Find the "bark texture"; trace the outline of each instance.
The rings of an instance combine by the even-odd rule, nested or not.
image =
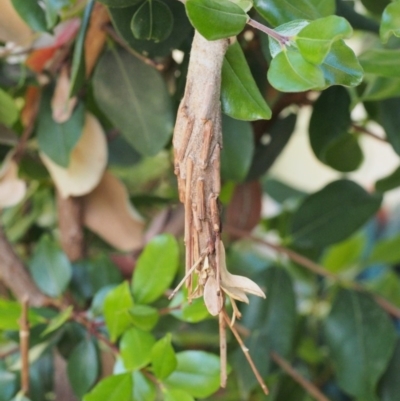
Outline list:
[[[186,257],[186,272],[198,261],[201,256],[207,256],[207,268],[216,273],[218,270],[215,244],[219,242],[219,236],[221,229],[218,201],[220,190],[220,152],[222,148],[221,114],[220,99],[221,71],[224,55],[229,43],[228,39],[213,41],[207,41],[196,31],[193,41],[185,93],[180,105],[175,128],[173,141],[175,161],[175,171],[178,181],[179,197],[185,208],[185,235]],[[191,277],[186,282],[191,297]],[[205,267],[200,263],[196,271],[199,272]],[[192,295],[197,296],[202,295],[202,290],[200,285],[200,293]]]

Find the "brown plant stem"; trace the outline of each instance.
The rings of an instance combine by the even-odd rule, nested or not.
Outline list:
[[[8,241],[1,226],[0,227],[0,275],[3,282],[11,291],[20,302],[21,302],[27,297],[31,306],[39,307],[49,304],[49,298],[39,291],[32,279],[26,270],[24,265],[20,258],[17,255]]]
[[[385,138],[381,137],[373,132],[362,126],[361,126],[354,123],[350,126],[353,130],[353,131],[364,134],[382,142],[387,143],[389,143],[388,142],[387,138]]]
[[[280,355],[273,351],[271,353],[271,357],[281,368],[284,371],[296,382],[313,398],[318,401],[330,401],[316,386],[305,378],[300,374],[284,359]]]
[[[289,257],[293,261],[304,267],[310,271],[320,276],[328,278],[335,282],[339,283],[343,281],[339,276],[328,271],[321,265],[301,255],[294,251],[284,247],[259,238],[244,231],[231,226],[226,226],[225,228],[227,232],[242,238],[248,238],[255,242],[261,244]],[[354,283],[346,283],[352,288],[358,291],[369,293],[382,308],[383,309],[392,316],[400,319],[400,309],[381,296],[373,293],[361,285],[353,282]]]
[[[27,396],[29,392],[29,339],[30,335],[28,318],[29,300],[26,296],[22,302],[22,313],[19,322],[20,329],[19,333],[20,339],[20,344],[21,364],[22,366],[21,371],[21,388],[23,395]]]

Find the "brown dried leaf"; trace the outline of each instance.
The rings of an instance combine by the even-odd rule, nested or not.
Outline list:
[[[122,182],[115,177],[109,172],[105,172],[100,184],[90,193],[83,198],[83,222],[88,228],[97,234],[107,242],[116,248],[123,251],[132,251],[142,247],[143,243],[143,239],[144,223],[142,218],[132,206],[129,201],[128,193]]]
[[[9,154],[6,158],[1,168],[0,173],[0,208],[10,207],[15,205],[19,203],[24,197],[26,193],[26,183],[22,180],[18,178],[18,166],[16,162],[12,159],[12,154]]]
[[[55,122],[62,123],[66,122],[70,118],[77,101],[76,97],[69,98],[70,87],[70,83],[69,70],[65,64],[61,69],[54,92],[51,102],[52,114],[53,119]]]
[[[223,306],[223,299],[220,293],[220,289],[218,288],[217,281],[214,276],[209,276],[204,287],[203,298],[208,311],[213,317],[219,314]]]
[[[86,113],[84,126],[82,135],[70,156],[70,162],[68,168],[64,168],[56,164],[47,156],[41,152],[40,156],[50,173],[62,197],[85,195],[94,189],[101,179],[107,163],[107,147],[106,138],[102,128],[99,122],[93,115]]]

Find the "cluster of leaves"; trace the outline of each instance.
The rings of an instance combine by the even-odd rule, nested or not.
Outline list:
[[[274,352],[290,361],[332,400],[394,401],[398,399],[400,358],[399,328],[400,280],[395,265],[400,262],[400,236],[389,226],[384,237],[377,239],[378,225],[374,218],[381,208],[385,193],[400,186],[400,167],[389,176],[378,180],[370,193],[345,176],[308,195],[268,176],[268,171],[293,134],[297,116],[292,105],[313,104],[308,133],[312,150],[320,162],[341,173],[356,171],[364,160],[360,139],[373,122],[381,126],[388,144],[400,155],[399,117],[400,99],[400,1],[378,0],[292,0],[187,0],[185,4],[172,0],[105,0],[84,2],[69,0],[6,0],[0,19],[0,41],[17,43],[22,48],[3,46],[0,67],[0,153],[4,161],[0,174],[1,223],[39,290],[52,299],[52,307],[30,308],[29,384],[31,401],[52,399],[58,388],[57,377],[65,371],[75,396],[86,401],[157,401],[264,399],[241,350],[230,338],[230,375],[227,389],[219,392],[218,325],[210,318],[201,299],[188,304],[182,291],[170,303],[165,296],[176,281],[181,259],[176,238],[170,235],[153,235],[165,229],[174,230],[168,216],[183,217],[171,207],[178,203],[170,146],[174,117],[184,90],[194,26],[206,39],[232,38],[222,66],[221,106],[223,111],[222,194],[227,226],[246,233],[255,227],[278,235],[290,260],[260,253],[251,242],[233,237],[227,252],[227,267],[252,279],[267,291],[267,300],[254,299],[242,309],[241,331],[259,370],[271,389],[268,400],[310,400],[310,395],[274,363]],[[0,309],[0,401],[27,400],[18,392],[23,360],[17,346],[21,305],[1,290]],[[65,199],[79,203],[87,252],[75,261],[63,241],[62,206]],[[280,205],[276,216],[262,219],[260,209],[264,192]],[[362,105],[366,116],[355,120],[353,108]],[[356,57],[348,38],[360,47],[360,57]],[[319,262],[323,268],[304,271]],[[145,237],[144,219],[150,227]],[[132,208],[132,201],[145,217]]]

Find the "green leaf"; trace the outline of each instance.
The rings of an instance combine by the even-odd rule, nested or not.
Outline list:
[[[176,369],[177,365],[177,359],[173,348],[171,344],[171,336],[172,335],[168,334],[158,341],[153,347],[151,353],[151,360],[154,374],[161,380],[165,379]]]
[[[100,2],[110,7],[126,7],[134,5],[143,1],[141,0],[97,0]]]
[[[99,363],[96,348],[92,340],[82,340],[74,349],[68,359],[67,370],[68,377],[74,392],[79,398],[86,394],[96,381],[99,373]]]
[[[394,327],[386,313],[366,294],[348,290],[340,290],[336,297],[329,315],[325,322],[325,335],[336,370],[336,375],[339,385],[345,392],[365,401],[376,401],[376,385],[387,366],[396,342],[396,335]]]
[[[351,25],[344,18],[333,15],[313,21],[301,30],[294,39],[303,57],[308,61],[315,64],[321,64],[328,54],[333,43],[338,40],[351,37],[353,31]]]
[[[388,140],[397,154],[400,155],[400,134],[399,129],[400,119],[400,114],[398,112],[400,105],[400,97],[381,100],[383,101],[379,102],[378,109],[378,119],[380,123],[384,129]]]
[[[134,370],[142,368],[150,363],[151,359],[151,351],[156,341],[153,335],[148,332],[135,328],[131,328],[124,333],[121,339],[120,348],[121,355],[125,368]]]
[[[133,386],[132,377],[131,373],[123,373],[125,374],[113,375],[108,377],[100,381],[91,392],[84,397],[82,401],[134,401],[132,395]]]
[[[384,192],[389,191],[396,188],[400,186],[400,165],[399,167],[386,177],[376,181],[375,186],[376,191],[383,193]]]
[[[380,240],[376,242],[368,259],[368,263],[380,263],[395,264],[400,261],[400,235],[396,235],[396,236]]]
[[[232,2],[236,4],[243,9],[246,13],[252,9],[253,7],[253,1],[251,0],[229,0]]]
[[[325,86],[324,76],[321,69],[317,66],[305,60],[301,54],[296,50],[292,48],[287,48],[279,53],[272,61],[267,75],[270,84],[278,90],[284,92],[299,92],[314,89],[319,89]]]
[[[303,246],[316,246],[323,247],[343,240],[352,234],[364,224],[379,210],[382,200],[382,196],[378,194],[369,194],[364,189],[354,182],[346,180],[338,180],[329,184],[321,190],[305,198],[296,212],[293,217],[291,227],[291,233],[294,243]]]
[[[104,302],[104,317],[111,337],[111,341],[115,341],[125,330],[132,326],[132,322],[128,311],[133,307],[133,302],[128,283],[125,281],[117,287],[110,291],[107,295]]]
[[[235,120],[223,115],[222,120],[223,141],[224,145],[221,155],[221,172],[223,179],[232,180],[239,182],[243,181],[246,177],[252,161],[254,150],[254,146],[253,131],[250,123],[241,121]]]
[[[382,77],[388,77],[399,78],[399,71],[398,67],[400,63],[400,50],[382,49],[370,49],[365,52],[359,56],[359,60],[363,68],[365,73],[375,74]]]
[[[10,127],[18,120],[19,113],[13,98],[6,92],[0,88],[0,122],[9,127]]]
[[[19,325],[18,321],[22,315],[22,309],[21,304],[15,301],[0,299],[0,330],[19,330]],[[31,326],[33,326],[39,323],[43,323],[44,319],[31,310],[29,310],[28,315],[28,319]]]
[[[43,235],[35,249],[32,259],[29,264],[29,268],[36,285],[40,288],[42,292],[51,297],[58,297],[65,291],[72,277],[72,267],[67,257],[49,236]]]
[[[12,4],[14,8],[23,20],[29,25],[32,30],[37,31],[47,31],[47,23],[45,13],[41,6],[39,5],[38,1],[15,0],[11,0]]]
[[[364,249],[366,244],[366,239],[364,234],[358,234],[344,241],[334,245],[329,248],[324,255],[322,261],[322,265],[328,270],[332,272],[337,273],[345,270],[357,263],[361,259],[362,253]]]
[[[129,312],[131,319],[132,323],[136,326],[142,330],[147,331],[152,330],[158,321],[159,317],[158,311],[154,308],[147,305],[135,305]]]
[[[372,280],[368,280],[365,286],[375,294],[381,295],[384,299],[390,302],[395,306],[400,307],[400,279],[394,270],[387,269],[383,274]]]
[[[173,25],[173,16],[169,7],[165,3],[158,0],[146,0],[139,8],[134,15],[131,24],[132,33],[136,39],[153,40],[157,42],[165,40],[171,33]]]
[[[126,8],[110,8],[109,11],[113,24],[117,32],[132,49],[150,58],[159,57],[165,57],[169,56],[173,49],[180,49],[184,41],[188,39],[193,29],[187,17],[183,3],[172,0],[162,0],[170,9],[173,15],[173,25],[171,33],[165,41],[158,42],[136,39],[133,35],[131,28],[132,17],[137,11],[141,4],[139,4]]]
[[[62,12],[62,8],[66,6],[65,1],[61,0],[62,1],[56,0],[43,0],[44,2],[44,9],[47,27],[48,29],[52,29],[57,23],[59,19],[58,13],[59,14],[61,10]]]
[[[326,85],[340,85],[352,87],[360,84],[363,78],[363,70],[353,50],[347,46],[343,40],[339,40],[333,44],[330,51],[324,61],[320,66],[324,75]]]
[[[69,164],[71,151],[73,150],[81,136],[84,122],[84,108],[82,103],[78,104],[68,121],[64,123],[56,123],[52,117],[51,100],[53,93],[53,87],[48,87],[43,90],[38,119],[37,134],[39,149],[43,152],[56,163],[61,166],[66,168]]]
[[[369,11],[375,14],[380,15],[384,10],[385,6],[390,3],[390,0],[361,0],[362,5]]]
[[[192,24],[199,33],[208,40],[214,40],[231,37],[236,35],[242,31],[246,24],[248,17],[244,10],[236,4],[228,0],[187,0],[185,4],[188,17]]]
[[[73,312],[73,306],[69,306],[55,317],[51,319],[46,329],[42,332],[41,337],[43,337],[59,328],[65,323],[68,321],[71,316]]]
[[[1,369],[0,370],[0,401],[9,401],[15,392],[17,388],[17,375],[14,373]]]
[[[132,289],[135,300],[139,303],[151,303],[160,297],[171,284],[177,272],[179,252],[177,241],[172,235],[164,234],[153,238],[151,242],[146,245],[137,262],[133,276],[132,285]]]
[[[79,32],[76,39],[75,43],[73,56],[72,61],[71,77],[70,90],[70,98],[76,95],[82,87],[85,81],[85,76],[86,72],[85,65],[85,60],[84,47],[86,32],[89,24],[90,18],[94,3],[94,0],[90,0],[87,5],[84,12]]]
[[[345,88],[338,86],[334,86],[323,91],[318,99],[315,103],[310,121],[309,132],[310,143],[314,153],[321,161],[326,163],[326,152],[330,144],[334,142],[343,135],[346,134],[351,122],[350,109],[351,98],[348,92]],[[335,120],[335,124],[331,123]]]
[[[394,35],[395,36],[400,37],[400,1],[395,1],[387,6],[382,14],[382,18],[380,28],[380,36],[383,43],[387,43],[390,36]]]
[[[194,401],[194,398],[188,393],[182,390],[178,389],[166,389],[165,393],[164,394],[164,401]]]
[[[290,0],[255,0],[254,5],[256,9],[271,25],[276,26],[298,19],[308,20],[312,20],[334,14],[335,10],[335,0],[297,0],[294,2]]]
[[[171,137],[173,121],[170,98],[164,81],[158,72],[137,58],[125,51],[112,49],[106,52],[100,60],[96,69],[93,82],[95,99],[102,111],[133,147],[142,154],[149,156],[157,154],[166,144]]]
[[[156,389],[155,384],[145,377],[140,371],[137,370],[132,373],[133,385],[133,401],[155,401],[156,395]]]
[[[400,371],[400,340],[398,340],[390,362],[388,367],[380,383],[379,393],[381,401],[396,401],[400,392],[400,382],[398,379],[398,374]]]
[[[362,101],[370,101],[381,100],[394,97],[400,97],[400,78],[388,78],[382,77],[372,76],[368,81],[365,89],[362,95]]]
[[[218,357],[212,354],[201,351],[183,351],[176,355],[178,363],[176,370],[165,380],[165,384],[169,385],[175,388],[183,390],[197,398],[206,398],[215,392],[219,387],[220,362]]]
[[[252,121],[262,119],[271,119],[271,111],[265,100],[261,94],[253,78],[249,67],[239,43],[235,41],[228,49],[225,55],[222,68],[221,99],[223,112],[231,117],[239,120]]]
[[[192,300],[191,303],[188,302],[187,297],[184,291],[177,293],[173,298],[169,306],[171,309],[176,307],[180,305],[181,307],[170,312],[174,317],[185,322],[194,323],[202,321],[210,316],[202,298],[197,298]]]

